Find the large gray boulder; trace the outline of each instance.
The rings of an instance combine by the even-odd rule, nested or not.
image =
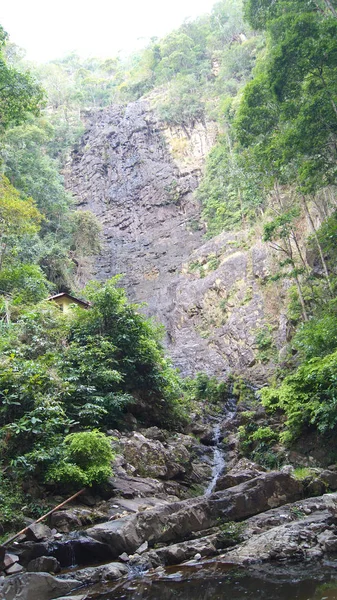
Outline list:
[[[157,439],[150,439],[135,431],[132,436],[127,438],[122,438],[123,444],[123,452],[125,459],[135,469],[134,473],[144,477],[149,477],[163,479],[167,479],[182,478],[192,470],[191,463],[191,456],[184,443],[172,443],[168,446]]]
[[[46,573],[24,573],[7,579],[0,583],[0,600],[53,600],[76,589],[81,585],[80,582],[74,579],[60,579]]]
[[[233,562],[239,564],[250,564],[258,562],[275,561],[292,561],[315,560],[323,557],[323,555],[337,552],[336,518],[328,511],[321,511],[313,514],[301,520],[280,525],[260,534],[255,535],[237,548],[226,553],[224,557],[227,562]]]

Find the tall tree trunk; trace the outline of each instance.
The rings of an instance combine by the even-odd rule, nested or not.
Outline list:
[[[303,320],[308,322],[308,315],[302,290],[301,284],[299,278],[297,274],[294,275],[295,282],[299,297],[300,303],[301,303]],[[293,267],[295,267],[295,264],[293,255],[293,251],[290,237],[287,237],[289,238],[285,240],[286,249],[288,256],[292,262]]]
[[[324,0],[324,2],[328,9],[332,14],[336,19],[337,17],[337,11],[330,0]]]
[[[308,315],[307,313],[304,299],[301,286],[299,280],[298,276],[296,274],[295,279],[296,286],[298,293],[302,309],[302,314],[304,321],[308,321]]]
[[[313,233],[319,253],[324,273],[330,293],[333,294],[331,283],[327,266],[323,253],[322,249],[317,233],[314,223],[312,218],[306,201],[305,196],[302,195],[302,199],[303,205]]]

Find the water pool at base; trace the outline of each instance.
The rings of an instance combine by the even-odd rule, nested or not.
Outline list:
[[[211,563],[193,567],[180,565],[174,569],[167,569],[162,575],[150,574],[132,578],[126,581],[93,589],[88,598],[94,600],[275,600],[337,600],[337,562],[332,561],[313,565],[312,563],[306,565],[286,567],[275,566],[248,568],[239,568],[219,563]]]

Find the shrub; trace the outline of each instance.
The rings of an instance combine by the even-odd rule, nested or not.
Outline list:
[[[90,486],[94,484],[104,483],[112,473],[111,463],[114,457],[110,441],[103,433],[96,430],[91,431],[81,432],[70,434],[64,439],[63,446],[63,458],[59,465],[51,467],[47,473],[47,480],[57,482],[68,484],[77,484],[85,486]]]
[[[287,376],[279,387],[264,388],[261,393],[262,404],[271,412],[278,410],[283,411],[287,417],[286,426],[286,431],[282,433],[281,440],[285,443],[291,442],[307,428],[312,428],[323,434],[337,427],[337,351],[322,358],[315,358],[300,366],[294,374]]]

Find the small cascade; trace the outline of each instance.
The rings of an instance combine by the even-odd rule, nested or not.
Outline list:
[[[216,485],[217,480],[223,471],[225,466],[224,452],[221,446],[222,431],[234,420],[237,412],[237,402],[235,397],[231,396],[228,401],[226,413],[223,419],[215,424],[213,432],[214,451],[213,460],[212,475],[211,480],[204,493],[206,496],[212,493]]]
[[[210,482],[205,491],[206,496],[211,494],[215,487],[217,480],[219,476],[222,472],[224,468],[225,464],[224,455],[223,451],[220,446],[221,438],[221,426],[219,422],[214,426],[214,438],[213,436],[214,444],[214,453],[212,473],[212,477]]]

